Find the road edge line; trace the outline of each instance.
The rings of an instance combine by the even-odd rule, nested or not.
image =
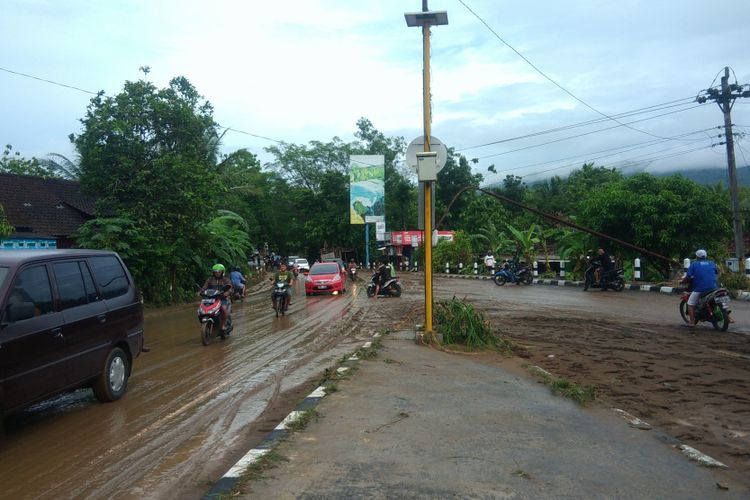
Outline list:
[[[217,480],[209,491],[202,496],[202,500],[214,500],[225,495],[230,494],[248,468],[260,460],[291,434],[289,427],[307,411],[316,407],[328,394],[326,390],[327,382],[318,387],[307,396],[255,447],[251,449],[234,464],[228,470],[221,478]],[[342,375],[350,371],[351,367],[337,367],[336,373]],[[347,356],[347,361],[356,363],[360,360],[355,355]],[[371,348],[373,342],[366,342],[361,348]],[[376,339],[381,337],[381,333],[375,333],[372,337]]]

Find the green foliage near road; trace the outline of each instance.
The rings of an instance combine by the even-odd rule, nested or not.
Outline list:
[[[438,302],[435,307],[435,320],[438,332],[442,333],[444,345],[464,345],[473,350],[492,349],[511,350],[510,344],[499,337],[493,332],[489,321],[485,319],[484,315],[479,311],[468,301],[454,298]]]
[[[0,238],[6,237],[12,234],[15,229],[7,220],[5,216],[4,210],[2,204],[0,204]]]

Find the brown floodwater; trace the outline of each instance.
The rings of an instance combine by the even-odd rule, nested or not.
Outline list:
[[[368,305],[362,286],[351,286],[346,295],[305,297],[301,281],[296,287],[293,304],[286,317],[275,318],[267,289],[257,290],[234,307],[235,329],[230,338],[205,347],[200,342],[197,303],[147,312],[144,337],[151,350],[136,359],[125,397],[109,405],[96,402],[90,389],[83,389],[51,399],[5,420],[6,433],[0,440],[0,498],[89,498],[198,497],[252,444],[248,441],[271,429],[257,427],[265,412],[280,405],[287,413],[300,396],[293,391],[307,391],[307,385],[335,360],[352,351],[360,334],[360,318]],[[255,426],[255,434],[247,433]]]

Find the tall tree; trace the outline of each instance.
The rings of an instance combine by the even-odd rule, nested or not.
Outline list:
[[[217,172],[217,133],[211,106],[184,77],[176,77],[165,88],[159,89],[147,81],[126,82],[122,92],[109,98],[101,93],[92,99],[82,120],[83,132],[70,136],[80,157],[80,174],[83,191],[97,198],[96,213],[98,217],[117,216],[133,222],[140,233],[148,237],[149,244],[141,247],[133,270],[139,279],[146,298],[161,302],[174,298],[190,284],[190,269],[195,253],[202,253],[202,247],[210,242],[202,241],[196,228],[214,217],[217,205],[226,195]]]

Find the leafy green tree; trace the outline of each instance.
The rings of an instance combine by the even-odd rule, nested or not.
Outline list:
[[[580,208],[582,224],[666,256],[678,259],[692,254],[696,248],[703,247],[717,255],[724,255],[732,235],[729,208],[725,200],[716,197],[712,191],[680,176],[656,177],[645,172],[611,183],[590,191],[582,199]],[[636,252],[620,249],[624,253],[632,257]]]
[[[199,256],[198,263],[202,269],[208,269],[215,262],[224,262],[227,267],[245,265],[248,253],[252,250],[252,243],[248,235],[248,228],[247,223],[242,217],[235,213],[227,210],[219,210],[217,216],[200,228],[203,233],[205,240],[213,242],[210,248],[210,257],[206,258]]]
[[[0,173],[4,173],[20,175],[24,175],[42,177],[57,177],[56,172],[36,158],[26,159],[17,151],[13,151],[12,145],[6,145],[0,158]]]
[[[205,254],[212,242],[201,239],[196,227],[213,217],[217,205],[226,195],[217,170],[217,134],[211,106],[184,77],[176,77],[165,88],[159,89],[147,81],[126,82],[121,93],[110,97],[100,94],[92,99],[82,120],[83,132],[70,136],[80,157],[79,171],[82,190],[97,199],[96,214],[99,218],[116,217],[132,221],[140,235],[147,235],[148,243],[134,247],[134,254],[128,263],[142,288],[147,301],[162,302],[178,299],[191,286],[195,255]]]
[[[0,238],[4,238],[9,236],[16,230],[8,221],[5,215],[4,210],[2,204],[0,204]]]
[[[436,218],[440,219],[456,194],[462,189],[468,186],[479,186],[483,179],[482,174],[473,174],[468,160],[462,155],[457,155],[450,147],[445,167],[437,175],[435,199],[436,203]],[[443,227],[449,229],[459,229],[460,215],[471,202],[473,194],[471,190],[466,190],[452,205],[448,214],[443,220]]]

